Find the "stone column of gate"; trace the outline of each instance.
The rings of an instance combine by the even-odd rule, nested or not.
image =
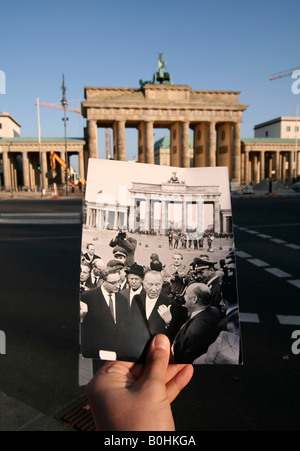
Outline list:
[[[25,188],[29,188],[29,166],[28,153],[26,152],[22,152],[22,157],[23,175],[23,185]]]
[[[5,190],[8,191],[11,189],[11,174],[9,160],[8,155],[8,151],[2,151],[3,167],[4,185]]]
[[[181,127],[182,131],[181,136],[182,141],[181,144],[181,166],[185,168],[190,167],[190,162],[189,141],[189,122],[183,122]]]
[[[240,123],[238,122],[234,122],[234,135],[233,152],[232,159],[233,163],[232,178],[240,184],[241,179],[240,168],[241,148],[240,127]]]
[[[260,181],[264,180],[265,178],[265,153],[264,151],[260,151]]]
[[[248,185],[250,183],[249,174],[249,152],[250,151],[246,150],[244,156],[244,180],[246,185]]]
[[[117,130],[117,150],[118,160],[122,161],[126,161],[126,147],[125,128],[125,120],[120,120],[116,122]]]
[[[47,153],[46,151],[42,151],[41,154],[41,159],[42,179],[43,187],[44,189],[48,189],[48,179],[46,176],[47,171],[48,173],[47,158]]]
[[[140,163],[144,163],[145,161],[145,126],[144,122],[140,122],[138,126],[138,160]]]
[[[154,164],[154,152],[153,133],[153,122],[149,121],[148,120],[145,124],[145,135],[146,139],[145,158],[145,162],[149,164]]]
[[[280,175],[280,153],[279,151],[275,151],[275,180],[278,181],[279,181]]]
[[[98,158],[97,128],[97,121],[93,119],[89,119],[87,122],[88,140],[88,152],[89,158]]]
[[[216,123],[213,121],[208,123],[208,146],[206,158],[206,166],[211,167],[216,165],[216,144],[215,131],[215,127]]]
[[[293,176],[293,167],[294,153],[293,151],[289,151],[288,154],[288,177],[290,181],[292,180]]]
[[[80,150],[78,154],[79,166],[79,176],[82,181],[85,177],[84,170],[84,154],[83,149],[81,152]]]

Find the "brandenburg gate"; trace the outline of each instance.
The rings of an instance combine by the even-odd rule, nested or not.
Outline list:
[[[126,143],[125,134],[126,128],[134,128],[138,130],[138,162],[154,164],[154,149],[153,134],[155,128],[170,129],[170,166],[179,167],[190,167],[189,140],[189,134],[191,129],[194,136],[194,167],[217,166],[229,166],[229,177],[240,183],[241,179],[241,147],[240,126],[242,119],[242,113],[247,107],[239,102],[239,92],[227,91],[207,91],[193,90],[189,86],[160,83],[144,82],[139,89],[131,88],[85,87],[85,99],[82,103],[82,114],[87,120],[87,125],[85,131],[85,139],[87,143],[86,155],[90,158],[98,158],[97,127],[112,129],[113,133],[113,159],[126,161]]]

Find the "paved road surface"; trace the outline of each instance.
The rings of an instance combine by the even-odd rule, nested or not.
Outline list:
[[[189,385],[172,405],[178,431],[233,430],[300,430],[300,356],[292,353],[292,333],[300,328],[299,292],[300,288],[299,255],[300,242],[299,231],[300,218],[299,209],[299,197],[289,198],[247,198],[233,197],[233,214],[235,229],[244,365],[240,367],[196,367],[194,377]],[[0,329],[5,331],[7,339],[7,355],[0,355],[0,390],[34,408],[49,415],[53,415],[83,394],[83,388],[78,387],[78,363],[77,294],[76,285],[79,274],[78,256],[80,251],[81,228],[79,223],[59,224],[8,224],[0,221],[1,283]],[[79,213],[82,201],[69,199],[61,203],[43,204],[43,211]],[[1,212],[11,213],[19,211],[34,213],[39,207],[35,200],[30,204],[31,210],[23,203],[15,210],[15,201],[0,204]]]

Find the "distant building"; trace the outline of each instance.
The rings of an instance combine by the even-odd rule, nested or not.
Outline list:
[[[168,166],[170,166],[170,138],[168,137],[162,137],[154,143],[154,164]],[[189,148],[190,163],[190,167],[193,167],[194,157],[193,139],[194,138],[190,137]]]
[[[246,138],[241,140],[241,179],[243,184],[256,184],[266,178],[271,178],[282,183],[292,183],[300,178],[300,160],[298,140],[300,137],[300,122],[297,117],[283,117],[283,116],[255,125],[254,128],[254,138]]]
[[[0,138],[9,138],[20,137],[20,130],[21,126],[18,123],[9,113],[5,112],[1,113],[0,114]]]
[[[296,117],[279,117],[269,121],[255,125],[254,130],[254,138],[270,138],[293,139],[300,138],[300,134],[299,119]]]

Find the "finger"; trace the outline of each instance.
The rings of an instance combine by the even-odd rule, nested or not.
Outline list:
[[[149,378],[156,378],[164,383],[165,383],[165,379],[169,362],[170,352],[170,342],[166,335],[158,334],[153,338],[148,350],[143,377],[146,381]]]
[[[95,375],[91,380],[87,386],[87,394],[104,391],[107,389],[119,388],[123,388],[127,387],[131,385],[136,381],[131,371],[133,364],[132,362],[125,362],[116,361],[112,362],[107,362],[99,369]]]
[[[170,403],[177,397],[180,392],[190,381],[193,375],[194,370],[192,365],[188,364],[187,365],[179,366],[181,367],[177,373],[166,385],[167,391],[168,396]]]

